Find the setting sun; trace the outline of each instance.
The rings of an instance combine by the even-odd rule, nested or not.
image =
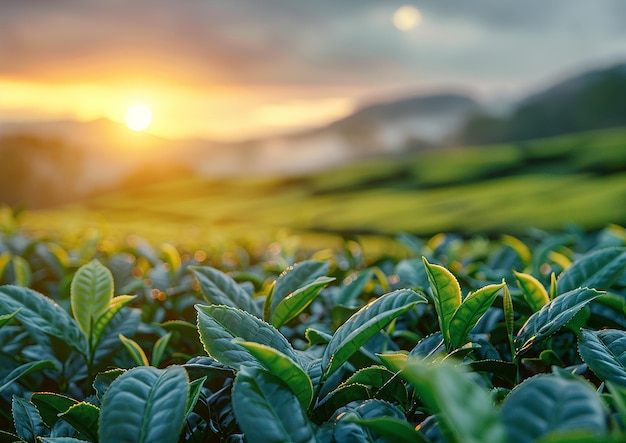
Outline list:
[[[126,116],[126,123],[129,128],[135,131],[141,131],[146,129],[150,126],[152,119],[152,113],[149,107],[144,105],[135,105],[130,107],[127,111]]]

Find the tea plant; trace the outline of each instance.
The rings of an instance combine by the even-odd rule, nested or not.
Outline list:
[[[143,242],[84,254],[23,237],[33,248],[9,249],[18,234],[6,235],[0,244],[7,256],[1,277],[10,284],[0,287],[0,330],[1,344],[0,399],[2,406],[0,441],[47,442],[284,442],[405,441],[428,442],[548,442],[623,441],[626,437],[626,361],[623,356],[626,339],[626,231],[614,225],[599,233],[542,234],[523,240],[508,236],[496,241],[439,234],[426,242],[406,234],[397,238],[407,251],[404,257],[385,257],[372,264],[347,250],[324,260],[286,256],[242,261],[237,265],[198,260],[169,245],[154,249]]]

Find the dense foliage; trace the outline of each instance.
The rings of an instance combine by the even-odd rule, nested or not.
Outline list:
[[[626,437],[626,229],[612,225],[599,232],[584,233],[574,230],[553,234],[537,231],[523,238],[504,236],[496,240],[440,234],[426,241],[406,234],[396,238],[404,253],[369,261],[357,240],[347,240],[343,249],[309,253],[273,244],[262,250],[192,250],[169,244],[152,246],[135,238],[117,245],[94,235],[75,242],[38,238],[9,230],[0,236],[0,423],[0,441],[47,442],[287,442],[404,441],[427,442],[549,442],[624,441]]]

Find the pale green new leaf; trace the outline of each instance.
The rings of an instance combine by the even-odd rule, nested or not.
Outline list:
[[[245,434],[246,441],[250,443],[282,443],[286,442],[301,443],[317,443],[315,426],[308,418],[295,394],[275,376],[266,370],[258,368],[243,367],[236,377],[232,392],[232,405],[239,425]]]
[[[514,331],[514,316],[515,314],[511,295],[507,285],[505,284],[503,292],[503,308],[504,316],[509,343],[512,353],[514,350],[514,343],[513,339]]]
[[[14,284],[24,287],[29,287],[32,282],[32,272],[29,264],[27,260],[20,256],[14,256],[12,260],[13,262],[13,269],[15,277]]]
[[[0,392],[1,392],[8,387],[13,383],[20,378],[33,372],[49,369],[54,370],[58,369],[56,364],[50,360],[42,360],[38,361],[35,361],[23,364],[19,366],[6,375],[4,379],[0,381]]]
[[[98,261],[94,259],[89,263],[79,268],[72,281],[70,291],[70,299],[73,316],[86,337],[91,340],[95,323],[109,308],[109,304],[113,296],[113,278],[111,272],[103,265]]]
[[[147,356],[138,343],[131,339],[126,337],[122,334],[118,334],[118,336],[127,351],[134,363],[138,366],[149,366],[149,362]]]
[[[244,347],[232,342],[233,338],[240,338],[246,341],[255,342],[269,346],[286,355],[293,360],[297,362],[297,357],[291,345],[287,340],[277,329],[253,315],[233,307],[218,305],[195,305],[198,315],[198,329],[201,341],[208,355],[234,369],[238,369],[243,364],[250,364],[256,361]]]
[[[388,293],[371,302],[352,315],[334,334],[326,348],[322,357],[322,367],[324,372],[326,378],[342,365],[370,339],[391,321],[414,307],[417,303],[427,303],[426,298],[411,290],[404,289]]]
[[[74,320],[65,310],[48,298],[41,294],[30,289],[16,286],[1,286],[0,291],[0,309],[5,311],[12,312],[19,310],[15,315],[22,323],[26,323],[31,327],[38,329],[47,334],[58,338],[85,356],[88,356],[88,348],[85,336]]]
[[[626,270],[626,247],[613,247],[599,250],[589,253],[576,260],[572,265],[559,276],[558,281],[558,289],[563,292],[572,290],[579,287],[586,287],[604,290],[609,288],[613,283],[619,280]]]
[[[461,346],[467,342],[469,334],[476,325],[480,319],[491,306],[497,297],[498,292],[506,285],[503,283],[486,286],[468,295],[454,313],[450,320],[449,326],[451,347],[455,349]]]
[[[449,324],[453,316],[457,309],[461,304],[461,291],[460,286],[456,278],[449,270],[442,266],[431,264],[423,256],[423,261],[425,266],[433,294],[433,301],[438,316],[440,328],[447,345],[450,341],[450,335]]]
[[[501,416],[507,430],[509,441],[513,443],[529,443],[537,441],[541,437],[555,432],[580,433],[591,432],[601,442],[606,432],[607,415],[599,396],[595,391],[592,386],[581,380],[573,378],[565,378],[547,374],[541,374],[527,380],[514,389],[506,398],[502,405]]]
[[[626,387],[626,331],[611,329],[607,329],[599,331],[595,331],[583,329],[579,338],[578,345],[578,350],[581,357],[591,370],[604,382],[609,382]]]
[[[172,336],[172,332],[168,332],[167,334],[160,338],[154,343],[152,352],[151,361],[152,365],[156,367],[159,366],[170,340]]]
[[[186,404],[185,413],[185,417],[188,417],[195,407],[199,399],[202,392],[203,385],[207,379],[207,376],[203,376],[202,378],[197,379],[190,382],[189,387],[189,393]]]
[[[111,385],[103,397],[100,415],[100,443],[176,443],[183,425],[189,388],[189,382],[185,370],[180,366],[171,366],[164,370],[148,367],[133,368],[118,377]]]
[[[298,315],[312,302],[322,289],[336,279],[329,277],[319,277],[312,282],[296,290],[281,300],[276,307],[271,319],[271,324],[277,328],[283,325]]]
[[[235,338],[235,343],[247,349],[254,358],[260,362],[263,366],[287,385],[297,397],[303,409],[307,409],[313,398],[313,388],[311,380],[307,374],[298,363],[286,355],[268,346],[254,342],[244,341]]]
[[[519,272],[513,271],[523,295],[530,308],[535,312],[539,311],[542,307],[550,301],[550,298],[544,286],[532,275]]]
[[[193,266],[190,268],[196,277],[200,286],[203,296],[211,303],[215,305],[225,305],[243,310],[260,318],[261,314],[260,309],[251,296],[228,275],[216,269],[205,266],[201,267]]]
[[[447,363],[428,364],[418,358],[412,357],[400,375],[405,378],[412,384],[416,392],[431,413],[436,415],[438,423],[446,441],[450,443],[503,443],[507,441],[505,437],[505,429],[500,420],[490,395],[482,388],[469,378],[468,374],[460,367],[456,367]]]
[[[269,316],[266,320],[271,320],[279,304],[287,297],[299,289],[306,286],[314,281],[318,278],[326,275],[329,268],[329,263],[324,261],[307,260],[296,264],[286,269],[275,281],[271,296],[266,299],[269,309],[266,309]]]
[[[58,415],[93,443],[98,443],[98,433],[100,409],[96,406],[86,402],[81,402],[72,406],[64,412]]]
[[[96,347],[100,341],[105,330],[115,315],[124,307],[137,297],[136,296],[126,295],[121,295],[111,299],[109,303],[108,308],[96,321],[92,329],[91,342],[92,349]]]
[[[521,354],[532,346],[548,338],[573,319],[576,314],[587,304],[596,298],[604,294],[593,289],[584,288],[574,290],[560,295],[545,305],[542,309],[531,316],[521,328],[515,341],[516,354]]]

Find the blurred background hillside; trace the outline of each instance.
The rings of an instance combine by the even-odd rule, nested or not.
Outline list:
[[[71,225],[77,229],[102,224],[126,233],[144,231],[201,233],[207,230],[242,232],[279,228],[350,235],[355,233],[522,232],[532,228],[559,229],[571,224],[590,230],[626,222],[626,27],[626,4],[617,0],[534,0],[520,4],[476,0],[471,6],[455,1],[424,2],[324,1],[309,5],[279,0],[221,2],[192,0],[183,7],[169,0],[95,3],[19,1],[8,0],[0,8],[0,204],[28,209],[24,223],[37,230]],[[127,108],[140,104],[152,110],[152,120],[147,128],[134,132],[123,121]]]

